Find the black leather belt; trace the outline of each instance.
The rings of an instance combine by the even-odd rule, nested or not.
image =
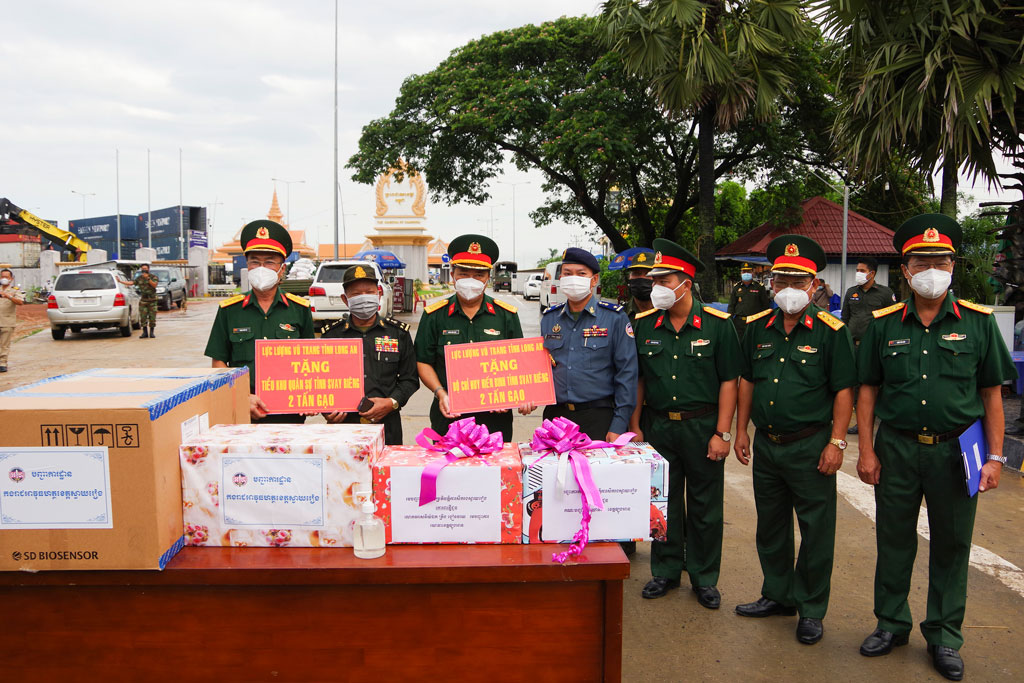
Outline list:
[[[717,412],[718,408],[717,404],[708,404],[693,411],[667,411],[650,408],[648,405],[647,409],[652,411],[656,415],[666,418],[672,421],[682,421],[704,416],[712,413]]]
[[[909,439],[925,445],[932,445],[957,439],[971,425],[966,425],[944,433],[936,434],[925,434],[907,430],[903,430],[889,427],[893,431]]]
[[[757,430],[775,444],[781,445],[791,443],[811,436],[830,426],[829,422],[817,425],[814,425],[792,433],[784,434],[777,434],[761,430]]]
[[[614,408],[614,399],[610,398],[605,398],[587,402],[566,403],[562,404],[568,410],[574,412],[588,409],[605,408]]]

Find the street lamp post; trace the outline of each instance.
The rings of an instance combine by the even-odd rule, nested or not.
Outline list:
[[[306,180],[287,180],[272,178],[272,182],[281,182],[286,184],[286,218],[285,216],[286,225],[290,226],[290,185],[294,183],[304,184]]]
[[[489,208],[490,213],[489,222],[489,232],[488,236],[494,239],[494,208],[504,206],[503,202],[498,204],[490,204],[486,206]]]
[[[512,261],[517,263],[516,254],[516,186],[519,185],[531,184],[531,181],[508,182],[510,181],[496,181],[500,184],[508,185],[512,187],[512,215],[513,219],[512,226]]]
[[[86,216],[86,197],[95,196],[95,193],[86,193],[74,190],[71,190],[72,193],[80,195],[82,197],[83,207],[83,218],[87,217]]]

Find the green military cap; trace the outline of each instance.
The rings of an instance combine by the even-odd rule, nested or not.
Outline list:
[[[625,269],[627,270],[634,269],[651,269],[654,265],[655,252],[651,249],[644,249],[634,254],[630,259],[628,264]]]
[[[962,239],[962,228],[956,220],[943,214],[922,214],[906,220],[896,231],[893,238],[893,245],[901,255],[914,254],[950,254],[958,252]]]
[[[653,246],[655,251],[653,267],[649,274],[653,276],[669,274],[673,272],[681,272],[693,278],[697,272],[704,270],[704,266],[696,255],[687,249],[672,241],[662,238],[658,238],[653,241]]]
[[[456,237],[449,243],[448,250],[451,265],[465,268],[483,270],[490,270],[497,260],[499,253],[497,244],[491,239],[485,236],[476,234],[468,234]]]
[[[253,251],[270,251],[281,254],[286,259],[292,252],[292,238],[286,229],[278,223],[268,220],[258,220],[249,223],[243,227],[240,237],[240,243],[244,254]]]
[[[804,275],[809,274],[813,276],[825,268],[827,263],[825,253],[821,246],[815,240],[802,235],[788,234],[777,237],[770,242],[766,250],[766,256],[772,264],[771,271],[775,273]]]
[[[353,282],[360,280],[368,280],[377,283],[378,281],[375,270],[370,266],[357,265],[347,268],[343,275],[343,287]]]

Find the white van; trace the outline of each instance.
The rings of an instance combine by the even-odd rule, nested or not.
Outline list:
[[[548,264],[545,268],[542,278],[539,299],[540,309],[541,313],[550,306],[563,302],[567,299],[561,292],[559,288],[559,281],[562,261],[555,261]]]

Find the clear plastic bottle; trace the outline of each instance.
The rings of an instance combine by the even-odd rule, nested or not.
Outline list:
[[[361,511],[362,513],[355,523],[353,531],[353,550],[356,557],[363,559],[372,559],[382,556],[385,552],[385,527],[383,521],[374,515],[375,507],[373,501],[367,500],[362,503]]]

